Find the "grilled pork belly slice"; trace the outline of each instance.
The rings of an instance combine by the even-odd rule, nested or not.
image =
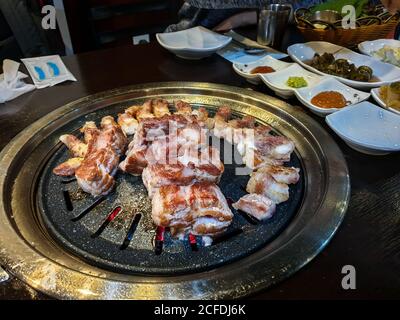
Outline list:
[[[118,123],[125,134],[129,136],[132,135],[134,135],[136,131],[139,124],[138,120],[132,115],[129,113],[126,112],[122,114],[119,114],[118,119]]]
[[[152,104],[153,104],[152,100],[148,100],[150,101],[146,101],[137,112],[136,115],[136,119],[140,122],[146,119],[153,118],[155,117],[152,111],[153,111]]]
[[[176,115],[166,115],[160,118],[146,119],[142,121],[139,125],[137,132],[128,148],[127,157],[120,165],[122,171],[135,175],[140,175],[149,162],[161,162],[156,159],[169,158],[174,157],[182,146],[191,145],[197,149],[207,142],[207,131],[196,118],[195,116],[184,116]]]
[[[218,150],[211,147],[209,147],[199,151],[195,151],[195,154],[190,154],[190,151],[184,153],[176,158],[174,163],[157,163],[149,164],[143,171],[142,178],[148,192],[151,199],[156,189],[166,185],[188,185],[197,182],[211,182],[218,183],[224,171],[224,166],[220,159]]]
[[[73,135],[69,134],[65,134],[65,135],[60,136],[59,140],[66,145],[74,157],[85,157],[88,151],[88,145],[83,142],[79,139]]]
[[[179,100],[175,102],[176,113],[175,114],[187,115],[191,115],[193,111],[192,108],[192,107],[189,103]]]
[[[115,122],[114,118],[110,116],[105,116],[107,117],[102,118],[101,125],[101,130],[94,143],[90,148],[95,150],[105,148],[112,148],[118,155],[122,155],[125,151],[128,143],[127,137],[119,125]]]
[[[258,194],[247,194],[241,198],[235,203],[231,205],[236,209],[240,210],[254,217],[259,220],[265,220],[271,218],[275,212],[276,208],[276,204],[272,200],[265,196]]]
[[[298,168],[290,167],[278,166],[270,165],[266,165],[257,170],[259,171],[257,172],[264,172],[270,174],[275,180],[276,181],[280,183],[291,184],[295,184],[299,181],[300,175],[299,176],[300,169]]]
[[[290,161],[291,153],[294,151],[295,147],[294,143],[288,138],[281,136],[274,136],[270,134],[271,128],[268,126],[261,126],[254,129],[238,129],[234,131],[234,142],[237,146],[238,152],[242,155],[244,163],[251,169],[257,169],[265,165],[281,165],[285,162]]]
[[[283,136],[279,136],[265,135],[261,137],[256,134],[255,141],[255,146],[262,156],[271,158],[276,160],[289,161],[291,153],[294,151],[295,147],[294,143],[289,139]]]
[[[118,168],[119,158],[126,148],[127,143],[127,139],[125,134],[120,127],[111,116],[105,116],[101,122],[101,129],[97,129],[95,122],[87,122],[81,131],[84,134],[85,144],[75,137],[70,135],[65,135],[60,138],[72,149],[81,156],[70,159],[53,170],[55,174],[63,176],[69,176],[75,174],[78,184],[82,190],[95,196],[104,195],[111,191],[115,182],[113,176]]]
[[[80,129],[81,133],[83,133],[84,137],[84,142],[89,146],[94,140],[99,135],[100,131],[97,127],[95,122],[91,121],[87,122],[86,122],[84,126]]]
[[[278,204],[287,201],[289,198],[289,188],[287,184],[277,182],[269,173],[258,171],[252,173],[251,177],[247,185],[246,191],[249,193],[260,194],[265,196],[269,198]]]
[[[84,158],[72,158],[61,164],[54,169],[53,168],[53,173],[59,176],[68,177],[68,176],[72,176],[74,175],[76,170],[80,167]]]
[[[224,106],[219,108],[214,118],[214,122],[213,131],[214,135],[219,138],[223,138],[229,140],[229,137],[232,136],[232,130],[233,128],[229,125],[228,121],[231,116],[231,109],[228,107]]]
[[[167,100],[161,99],[153,99],[155,100],[151,100],[152,111],[155,117],[159,118],[165,116],[165,115],[169,115],[171,114],[168,106],[169,105]]]
[[[186,232],[190,232],[196,235],[207,236],[212,236],[222,232],[231,224],[233,215],[229,208],[225,198],[220,190],[215,184],[202,182],[187,186],[181,186],[173,185],[163,186],[156,190],[152,202],[152,217],[157,226],[169,227],[173,228],[175,236]]]
[[[106,195],[111,191],[115,183],[113,176],[117,168],[119,160],[118,154],[112,148],[104,148],[96,150],[87,156],[83,161],[80,167],[76,171],[75,175],[77,179],[78,184],[82,189],[84,191],[94,196]]]

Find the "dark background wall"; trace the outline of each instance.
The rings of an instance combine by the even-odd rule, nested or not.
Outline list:
[[[71,36],[73,46],[76,53],[93,50],[100,48],[131,44],[133,43],[132,37],[138,35],[149,34],[152,39],[155,33],[163,31],[168,25],[177,21],[177,13],[183,2],[182,0],[64,0],[64,5]]]

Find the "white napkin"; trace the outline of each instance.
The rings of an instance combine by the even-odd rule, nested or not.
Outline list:
[[[21,64],[11,60],[5,59],[3,62],[3,73],[0,77],[0,103],[6,102],[16,98],[21,95],[31,91],[35,89],[35,85],[25,83],[25,82],[21,80],[29,77],[25,74],[18,71],[20,65]]]

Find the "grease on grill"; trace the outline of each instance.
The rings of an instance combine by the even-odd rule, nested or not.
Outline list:
[[[80,201],[87,198],[89,196],[86,193],[79,188],[78,189],[70,190],[70,198],[75,201]]]

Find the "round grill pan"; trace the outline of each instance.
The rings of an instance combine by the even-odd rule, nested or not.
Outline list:
[[[103,299],[208,299],[241,297],[270,286],[288,277],[308,262],[324,248],[340,225],[348,205],[350,188],[347,167],[341,151],[325,131],[298,108],[271,97],[245,89],[207,83],[168,82],[148,84],[118,89],[84,98],[57,109],[21,132],[0,154],[0,263],[6,270],[36,289],[58,298]],[[57,139],[61,134],[78,131],[85,121],[98,120],[105,115],[115,115],[126,107],[153,98],[163,98],[171,101],[180,99],[199,106],[207,106],[211,111],[222,105],[230,105],[237,116],[252,115],[261,123],[269,123],[277,134],[285,135],[296,143],[296,152],[290,164],[302,168],[301,181],[290,189],[290,201],[280,205],[274,218],[262,224],[253,224],[236,212],[230,236],[205,249],[199,242],[196,252],[185,242],[175,242],[168,238],[160,255],[155,254],[152,242],[154,228],[148,218],[150,206],[140,179],[125,175],[118,175],[118,188],[77,222],[70,221],[87,205],[92,204],[94,199],[76,191],[76,182],[62,183],[50,171],[68,155]],[[235,201],[243,194],[248,177],[235,177],[232,173],[236,165],[228,165],[220,185],[225,195]],[[139,210],[142,217],[128,245],[120,249],[132,221],[133,212]],[[105,218],[115,206],[121,206],[122,210],[111,223],[98,232]],[[71,204],[65,201],[64,191],[68,191]]]

